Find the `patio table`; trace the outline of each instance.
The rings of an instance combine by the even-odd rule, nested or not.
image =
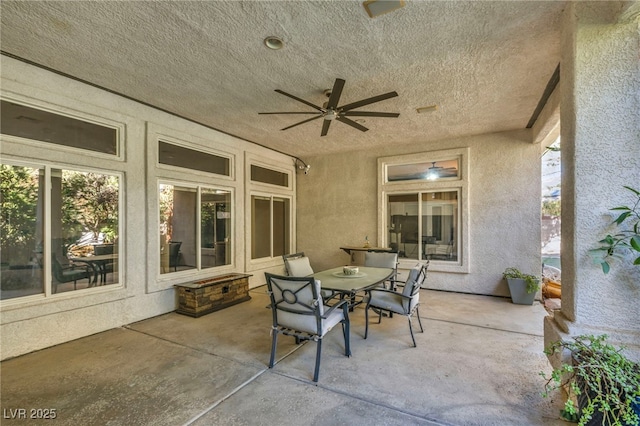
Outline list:
[[[366,291],[373,288],[394,276],[395,272],[393,268],[363,267],[359,267],[359,272],[355,275],[343,275],[343,266],[319,272],[313,274],[314,278],[320,281],[321,290],[330,290],[340,294],[341,299],[349,298],[350,309],[356,305],[355,298],[357,293]]]
[[[80,262],[89,264],[92,268],[94,272],[94,279],[92,285],[97,285],[98,277],[100,278],[100,284],[106,283],[106,277],[107,273],[106,268],[106,264],[113,261],[118,259],[118,254],[102,254],[104,255],[86,256],[69,256],[68,259],[74,262]]]

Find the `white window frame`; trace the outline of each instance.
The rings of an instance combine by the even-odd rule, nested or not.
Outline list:
[[[273,227],[274,201],[275,198],[289,200],[289,204],[290,208],[289,213],[289,230],[290,234],[288,252],[292,254],[293,243],[294,237],[291,233],[291,223],[293,220],[293,212],[291,206],[293,202],[293,198],[291,196],[278,194],[259,192],[251,192],[249,199],[249,217],[253,216],[251,209],[253,205],[251,201],[253,197],[257,197],[268,198],[270,202],[270,221],[269,225],[270,243],[270,255],[266,257],[251,259],[252,245],[247,246],[248,254],[252,261],[250,262],[259,263],[276,259],[282,259],[282,255],[274,255],[273,251],[274,231]],[[250,223],[251,234],[248,242],[252,244],[252,236],[253,234],[251,225]]]
[[[273,207],[273,197],[289,199],[289,215],[290,219],[289,228],[290,238],[288,251],[291,253],[295,252],[296,246],[295,240],[296,232],[296,200],[295,195],[296,183],[295,164],[286,165],[279,161],[247,153],[245,163],[245,178],[246,186],[245,203],[246,207],[245,212],[246,217],[245,224],[246,229],[245,252],[245,260],[247,267],[247,271],[256,271],[271,267],[282,266],[283,261],[281,256],[273,257],[273,245],[270,249],[271,257],[252,259],[251,251],[253,231],[251,225],[252,210],[251,196],[271,197],[271,219]],[[288,187],[280,186],[251,180],[251,164],[288,174]],[[274,230],[270,229],[271,238]]]
[[[202,253],[201,240],[201,193],[202,189],[207,189],[228,191],[230,196],[230,205],[234,207],[235,191],[231,188],[223,187],[219,185],[214,185],[182,181],[170,180],[159,178],[156,191],[159,192],[160,185],[168,185],[177,186],[194,189],[196,193],[196,216],[195,220],[196,230],[195,238],[196,252],[196,268],[179,271],[162,273],[161,264],[158,262],[157,279],[161,281],[185,276],[190,277],[210,276],[212,272],[217,273],[222,270],[228,269],[233,263],[233,254],[229,264],[202,269],[201,260]],[[232,210],[230,225],[231,229],[230,234],[234,236],[235,222],[235,209]],[[160,211],[158,202],[157,216],[156,219],[160,224]],[[231,240],[232,246],[232,250],[235,250],[236,241]],[[159,250],[155,254],[158,258]]]
[[[378,158],[378,231],[381,246],[389,246],[389,233],[387,228],[388,200],[388,195],[416,194],[420,214],[423,205],[417,195],[422,193],[456,191],[459,193],[457,261],[430,260],[429,270],[434,271],[457,273],[470,273],[469,254],[469,215],[468,211],[469,201],[469,174],[468,170],[469,156],[469,148],[459,148],[446,150],[433,151]],[[387,181],[387,167],[391,165],[413,164],[447,160],[458,158],[459,170],[458,177],[432,180]],[[399,259],[399,269],[409,269],[422,260],[416,259]]]
[[[25,161],[4,156],[1,163],[6,165],[44,169],[45,173],[43,194],[45,194],[43,216],[44,223],[43,230],[43,256],[42,261],[44,285],[44,293],[4,300],[0,301],[0,306],[18,305],[27,302],[42,300],[49,301],[72,298],[81,295],[100,293],[119,290],[124,288],[125,255],[124,248],[124,223],[125,219],[124,198],[125,181],[123,172],[101,169],[93,167],[82,167],[71,164],[53,163],[42,161]],[[52,226],[51,213],[52,169],[75,171],[89,173],[98,173],[118,177],[119,186],[118,195],[118,260],[119,264],[118,271],[118,282],[111,284],[91,287],[84,289],[58,293],[52,293],[52,265],[50,253],[52,252],[51,241]]]
[[[195,134],[169,128],[153,123],[148,123],[146,155],[147,169],[147,207],[149,211],[156,212],[149,216],[148,227],[148,249],[147,272],[150,279],[147,283],[147,292],[151,293],[172,288],[174,285],[232,272],[237,272],[238,250],[242,238],[239,234],[237,216],[242,211],[237,199],[238,183],[236,177],[237,159],[241,152],[223,142],[213,141],[206,136],[199,136],[198,129],[193,129]],[[159,188],[160,182],[169,184],[194,187],[198,185],[231,192],[232,213],[230,233],[233,247],[231,254],[230,264],[201,270],[193,269],[171,273],[160,274],[160,259],[159,218]],[[159,163],[159,141],[169,143],[205,153],[229,158],[229,176],[178,167]]]
[[[124,145],[125,125],[121,122],[111,120],[84,112],[79,111],[59,105],[50,104],[44,101],[38,100],[24,96],[6,92],[1,95],[0,99],[25,106],[30,108],[42,110],[53,114],[70,118],[113,129],[116,131],[116,154],[111,154],[95,151],[84,150],[80,148],[72,147],[5,134],[2,135],[3,141],[28,144],[43,150],[53,150],[88,156],[96,159],[101,158],[108,160],[125,162]]]
[[[211,179],[213,176],[216,180],[229,181],[235,181],[235,155],[221,150],[217,150],[180,139],[172,136],[159,133],[154,141],[156,154],[156,167],[160,170],[164,169],[170,171],[181,172],[185,171],[191,175],[197,175]],[[157,154],[159,142],[163,142],[211,155],[229,159],[229,175],[226,175],[203,171],[195,169],[191,169],[165,164],[159,162],[159,155]]]

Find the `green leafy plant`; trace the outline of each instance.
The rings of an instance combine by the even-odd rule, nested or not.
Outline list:
[[[506,269],[503,273],[503,277],[506,279],[523,279],[527,286],[527,293],[533,293],[539,290],[539,278],[533,275],[523,273],[518,269],[514,267],[511,267]]]
[[[640,191],[625,185],[624,188],[632,192],[635,196],[635,200],[631,205],[615,207],[609,210],[619,212],[621,212],[612,223],[621,228],[619,232],[613,235],[609,234],[603,239],[599,241],[600,247],[590,250],[591,254],[600,264],[604,273],[607,274],[610,270],[611,266],[610,262],[615,258],[619,258],[627,253],[632,252],[635,257],[633,264],[640,266]]]
[[[624,348],[617,348],[606,342],[607,336],[580,335],[569,341],[558,341],[551,344],[544,352],[549,356],[567,350],[571,352],[571,363],[562,363],[560,367],[554,369],[549,377],[543,371],[539,374],[547,380],[543,396],[548,397],[552,391],[562,388],[567,389],[568,397],[561,415],[568,419],[577,419],[579,426],[587,425],[590,420],[602,416],[602,421],[596,424],[615,426],[639,425],[640,421],[637,413],[640,403],[640,364],[633,362],[623,355]]]

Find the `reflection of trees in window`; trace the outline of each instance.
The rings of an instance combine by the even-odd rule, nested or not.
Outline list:
[[[216,217],[216,204],[211,202],[201,202],[201,243],[202,247],[210,248],[214,248],[215,236],[214,234],[215,224],[214,222]]]
[[[71,253],[75,256],[85,256],[93,254],[93,242],[116,242],[118,235],[119,199],[119,176],[43,167],[42,168],[2,164],[0,168],[0,252],[3,271],[0,282],[3,291],[1,299],[16,298],[44,292],[44,274],[42,269],[46,263],[46,259],[54,259],[59,262],[68,262],[67,256]],[[82,288],[73,284],[65,287],[66,282],[54,274],[53,282],[56,286],[54,291],[69,291]],[[116,268],[112,267],[110,283],[117,282]],[[50,242],[50,253],[44,252],[45,240]],[[45,195],[46,182],[50,184],[51,190]],[[45,212],[50,212],[50,217],[44,217]],[[82,287],[87,288],[88,281]],[[116,258],[112,264],[118,263]]]
[[[3,254],[8,250],[15,251],[33,250],[35,245],[39,178],[39,170],[27,167],[0,165],[0,209],[1,213],[0,228],[0,240]]]
[[[173,186],[161,184],[159,191],[160,219],[160,234],[166,237],[166,241],[162,242],[168,242],[171,238],[173,231],[172,232],[173,210]]]
[[[63,225],[66,230],[73,231],[75,235],[85,232],[92,232],[94,241],[99,241],[99,234],[103,235],[105,242],[113,242],[117,236],[119,190],[117,177],[99,174],[63,170],[62,178]]]

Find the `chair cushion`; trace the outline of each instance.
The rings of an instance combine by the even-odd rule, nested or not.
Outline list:
[[[403,306],[403,299],[399,294],[385,291],[370,290],[370,299],[369,306],[376,307],[396,313],[405,315],[408,313]]]
[[[391,268],[395,269],[397,266],[398,253],[386,253],[366,252],[365,255],[364,266],[371,267]]]
[[[276,300],[284,299],[277,305],[282,307],[300,312],[301,313],[289,312],[279,309],[276,311],[278,325],[314,334],[318,333],[318,327],[315,312],[317,311],[319,315],[323,315],[325,307],[320,300],[316,310],[315,307],[317,302],[314,300],[313,291],[306,283],[286,280],[284,278],[272,278],[273,282],[278,285],[272,289],[276,294]],[[292,291],[296,293],[296,301],[292,300],[288,303],[279,289]],[[318,280],[314,280],[315,293],[319,295],[321,282]],[[304,286],[299,292],[300,286]]]
[[[420,273],[421,269],[420,265],[416,265],[418,266],[413,267],[409,272],[408,278],[402,292],[403,295],[410,297],[413,291],[415,285]]]
[[[302,277],[314,274],[314,272],[309,263],[309,258],[305,256],[306,257],[302,257],[294,259],[287,259],[287,269],[290,276],[298,277]]]
[[[328,316],[323,322],[322,332],[321,336],[323,336],[344,319],[344,312],[341,308],[337,308],[328,315]],[[323,310],[327,311],[331,308],[325,305]]]

